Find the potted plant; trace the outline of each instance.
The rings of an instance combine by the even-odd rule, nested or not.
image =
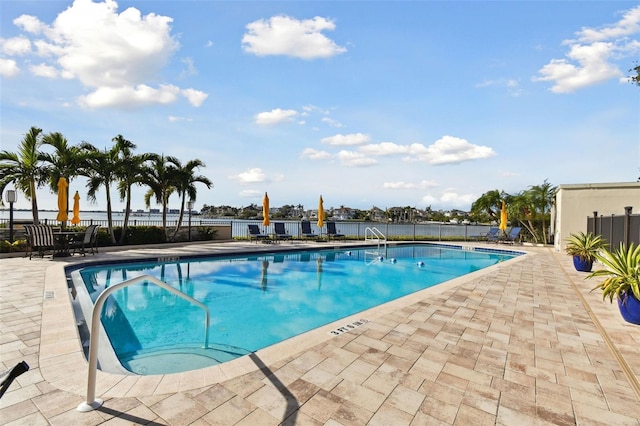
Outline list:
[[[619,248],[614,251],[604,250],[602,254],[599,254],[595,257],[607,268],[594,271],[586,278],[599,277],[607,277],[598,285],[592,290],[601,289],[603,294],[603,300],[608,297],[611,303],[616,296],[622,317],[628,322],[640,325],[640,245],[635,245],[632,243],[627,247],[621,243]]]
[[[586,272],[590,272],[593,264],[599,251],[606,246],[601,236],[590,233],[579,232],[570,234],[565,248],[565,252],[573,257],[574,268],[579,271]]]

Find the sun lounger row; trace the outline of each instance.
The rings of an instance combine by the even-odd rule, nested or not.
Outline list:
[[[292,235],[288,233],[283,222],[274,222],[274,230],[272,234],[269,234],[260,230],[260,227],[256,224],[248,224],[248,236],[250,241],[274,242],[293,239]],[[321,237],[314,232],[309,221],[300,221],[301,230],[300,235],[305,239],[317,239]],[[346,239],[345,235],[340,233],[336,228],[335,222],[326,222],[327,230],[326,235],[328,239]]]
[[[471,238],[478,241],[484,241],[492,243],[506,243],[513,244],[519,241],[521,229],[521,227],[512,227],[504,232],[497,227],[491,227],[489,231],[485,234]]]

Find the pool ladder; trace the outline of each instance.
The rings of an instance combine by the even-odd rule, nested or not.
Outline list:
[[[365,243],[369,242],[373,242],[377,243],[377,248],[375,251],[371,250],[365,250],[365,263],[369,265],[379,261],[381,257],[386,257],[387,253],[387,240],[385,235],[375,227],[367,227],[365,230]],[[369,260],[367,256],[373,256],[373,259]],[[384,252],[381,251],[381,246],[383,246]]]
[[[210,313],[207,306],[164,282],[156,278],[149,275],[143,275],[108,287],[99,295],[94,304],[92,317],[89,352],[89,359],[87,393],[86,401],[82,403],[77,407],[77,411],[84,412],[92,411],[102,406],[103,400],[95,397],[95,391],[97,374],[98,352],[98,347],[101,321],[100,318],[103,306],[108,296],[116,290],[136,284],[148,282],[157,285],[203,309],[205,312],[205,325],[204,348],[208,348],[208,333],[210,322]]]

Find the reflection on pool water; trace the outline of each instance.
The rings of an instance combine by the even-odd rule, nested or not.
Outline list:
[[[108,298],[102,316],[102,323],[117,357],[124,368],[136,374],[163,374],[198,369],[230,360],[367,309],[514,257],[520,253],[510,251],[465,249],[433,244],[403,244],[380,248],[352,248],[341,250],[296,251],[229,257],[179,259],[163,262],[149,261],[85,267],[70,273],[80,300],[84,298],[89,306],[106,287],[143,275],[152,275],[208,306],[211,314],[210,328],[205,331],[203,310],[161,288],[148,283],[134,285],[118,290]],[[91,309],[85,306],[82,311],[87,318]],[[209,344],[203,348],[207,333]]]

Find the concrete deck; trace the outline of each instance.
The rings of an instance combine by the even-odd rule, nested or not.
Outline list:
[[[99,372],[96,396],[105,400],[102,407],[86,414],[75,410],[86,399],[87,363],[82,353],[64,276],[64,264],[105,259],[123,259],[142,256],[179,256],[212,252],[230,253],[251,247],[260,250],[286,249],[305,245],[298,241],[271,246],[242,243],[211,243],[159,249],[140,247],[65,260],[12,258],[0,259],[0,368],[5,371],[24,359],[32,369],[17,378],[0,401],[0,425],[85,425],[108,424],[217,425],[627,425],[640,426],[640,327],[624,323],[615,306],[601,300],[600,293],[588,291],[596,284],[574,270],[569,257],[546,248],[515,246],[527,255],[423,291],[278,344],[232,362],[193,372],[160,376],[123,376]],[[361,317],[370,322],[336,337],[327,331]]]

